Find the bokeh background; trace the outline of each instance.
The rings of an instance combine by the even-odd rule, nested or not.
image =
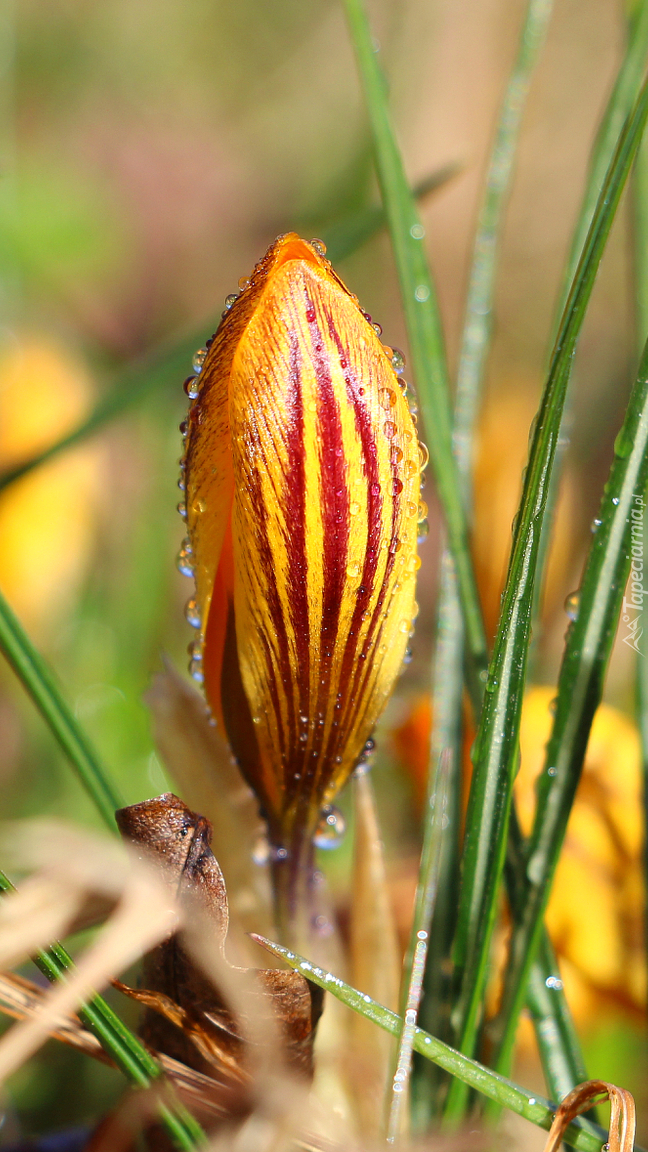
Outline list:
[[[317,236],[377,199],[363,108],[341,8],[324,0],[215,0],[100,0],[7,0],[0,6],[0,472],[71,430],[119,382],[138,383],[151,359],[195,334],[195,348],[213,331],[226,296],[282,230]],[[119,418],[82,444],[0,494],[0,587],[58,674],[78,716],[98,746],[129,804],[170,786],[153,744],[143,695],[164,654],[184,669],[190,633],[182,614],[189,587],[173,563],[184,532],[175,508],[187,358],[176,375],[162,369]],[[493,631],[529,428],[538,401],[561,276],[594,134],[623,49],[626,13],[620,0],[558,0],[530,96],[502,245],[493,344],[476,471],[476,560],[489,628]],[[370,8],[409,175],[414,183],[453,163],[458,172],[421,204],[444,317],[450,365],[455,368],[473,231],[493,123],[515,50],[523,0],[378,0]],[[566,620],[562,603],[575,586],[637,357],[632,302],[632,203],[628,197],[616,225],[580,343],[565,434],[565,467],[542,635],[538,637],[533,681],[550,687],[555,681]],[[628,775],[626,798],[637,818],[625,859],[595,832],[575,847],[586,877],[565,884],[587,883],[605,912],[585,946],[579,928],[564,929],[582,986],[572,985],[591,1071],[646,1095],[642,968],[629,996],[623,975],[642,938],[643,890],[640,877],[639,758],[636,741],[619,768],[603,753],[603,780]],[[426,747],[426,704],[441,528],[429,479],[430,529],[420,574],[420,615],[413,657],[381,728],[376,773],[397,914],[406,932],[418,840],[417,788]],[[0,668],[0,779],[3,818],[48,813],[96,825],[95,814],[31,705],[4,666]],[[13,1080],[0,1140],[86,1120],[114,1097],[119,1085],[107,1070],[50,1046]],[[394,346],[407,347],[388,241],[383,234],[344,261],[338,270]],[[633,712],[632,653],[618,644],[606,692],[621,733]],[[343,907],[349,848],[328,855],[331,883]],[[519,1074],[541,1087],[529,1044],[525,1044]],[[544,715],[530,731],[531,756],[542,752]],[[630,868],[635,881],[621,913],[618,885]],[[597,958],[614,947],[617,965],[602,977]]]

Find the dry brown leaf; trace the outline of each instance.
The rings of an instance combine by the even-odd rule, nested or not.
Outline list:
[[[351,983],[393,1010],[397,1010],[402,963],[387,881],[374,795],[370,777],[366,774],[354,776],[353,789],[355,817],[355,837],[352,894],[350,921]],[[388,1081],[394,1040],[386,1033],[378,1034],[374,1024],[353,1013],[352,1020],[352,1058],[349,1064],[349,1073],[354,1089],[354,1097],[362,1132],[376,1137],[381,1127],[384,1092]]]
[[[555,1115],[545,1146],[544,1152],[558,1152],[566,1129],[573,1119],[602,1098],[609,1098],[611,1106],[611,1112],[608,1144],[603,1146],[610,1152],[632,1152],[636,1127],[635,1103],[631,1093],[610,1083],[598,1080],[590,1080],[575,1087],[562,1101]]]
[[[238,969],[227,964],[222,955],[228,928],[228,906],[223,876],[210,847],[211,823],[193,812],[171,792],[116,813],[120,830],[142,855],[158,863],[165,883],[179,900],[190,901],[183,936],[172,934],[145,958],[143,976],[148,999],[142,1034],[148,1043],[208,1075],[215,1065],[221,1072],[236,1067],[240,1084],[250,1044],[270,1050],[275,1067],[283,1058],[290,1069],[308,1077],[312,1074],[312,1051],[316,1024],[322,1009],[323,995],[299,974],[291,971]],[[276,1026],[282,1036],[277,1046]]]
[[[251,951],[245,932],[271,930],[271,897],[267,866],[253,862],[254,846],[264,838],[264,828],[253,793],[242,777],[221,731],[211,723],[203,697],[167,662],[164,672],[156,675],[145,697],[152,714],[154,740],[164,762],[190,808],[203,813],[212,824],[214,850],[227,882],[232,923],[231,928],[236,934],[236,945],[248,959]]]

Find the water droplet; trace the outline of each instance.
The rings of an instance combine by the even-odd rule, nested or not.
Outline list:
[[[199,374],[202,368],[208,353],[207,348],[199,348],[194,355],[192,366],[193,372]]]
[[[425,501],[421,500],[418,505],[418,510],[417,508],[419,522],[422,522],[427,519],[428,513],[428,507]]]
[[[406,666],[411,663],[413,658],[413,654],[412,649],[408,647],[405,652],[403,659],[403,664]]]
[[[224,304],[225,306],[225,310],[229,311],[236,302],[238,298],[238,293],[229,293],[225,298]]]
[[[381,490],[380,487],[380,483],[375,482],[370,485],[370,491],[372,495],[376,496],[380,495]]]
[[[619,497],[613,497],[612,499],[612,503],[614,506],[618,506],[620,502],[620,501]]]
[[[406,510],[408,515],[412,517],[416,516],[418,512],[418,507],[416,503],[409,501],[406,506]]]
[[[394,465],[400,463],[403,458],[403,452],[401,448],[393,444],[391,451],[390,462]]]
[[[377,322],[372,322],[372,326],[377,336],[380,337],[382,334],[382,326]]]
[[[393,538],[390,543],[388,551],[391,555],[395,554],[399,551],[401,547],[401,541],[397,538]]]
[[[250,278],[246,276],[242,276],[238,282],[238,286],[241,291],[245,290],[250,284]]]
[[[197,376],[191,375],[185,379],[183,386],[185,392],[190,399],[198,398],[200,387]]]
[[[595,533],[601,525],[602,520],[598,518],[594,518],[591,523],[590,527],[591,533]]]
[[[418,446],[419,456],[419,462],[420,470],[423,471],[427,466],[429,462],[429,452],[427,446],[423,442],[419,442]]]
[[[183,420],[179,426],[179,430],[184,441],[187,435],[189,426],[187,420]]]
[[[268,863],[270,856],[270,845],[266,835],[260,832],[255,841],[251,853],[253,862],[258,866],[262,866]]]
[[[532,1106],[535,1105],[536,1101],[536,1100],[534,1097],[530,1097],[528,1100],[528,1104]]]
[[[326,245],[321,239],[317,238],[313,238],[310,242],[311,246],[319,256],[325,256],[327,251]]]
[[[407,570],[410,572],[414,572],[418,571],[421,565],[421,558],[417,554],[413,554],[415,555],[410,556],[407,562]]]
[[[402,633],[409,633],[410,627],[410,620],[403,619],[399,625],[399,631]]]
[[[547,775],[552,778],[556,776],[557,774],[557,770],[555,766],[554,766],[547,768]]]
[[[421,543],[425,540],[429,533],[429,522],[425,519],[419,523],[417,542]]]
[[[391,364],[394,371],[399,376],[404,370],[406,364],[406,360],[404,355],[400,349],[394,347],[391,350]]]
[[[393,438],[396,434],[397,430],[395,423],[391,421],[387,421],[384,426],[384,432],[385,436],[389,439]]]
[[[182,518],[186,520],[187,516],[187,512],[186,503],[182,501],[177,504],[177,512]]]
[[[352,516],[357,515],[360,511],[360,504],[354,501],[352,501],[349,506],[349,514]]]
[[[181,474],[180,478],[178,479],[177,486],[183,493],[186,489],[186,485],[185,480],[183,475]]]
[[[194,570],[192,550],[188,536],[183,542],[178,553],[176,561],[177,567],[181,574],[191,578],[194,574]]]
[[[316,847],[328,850],[336,848],[340,843],[344,835],[346,825],[344,818],[339,810],[330,804],[323,808],[313,841]]]
[[[420,223],[416,223],[411,226],[410,230],[410,234],[412,238],[419,240],[423,239],[425,236],[425,229]]]
[[[346,571],[348,577],[354,579],[360,576],[360,565],[355,562],[348,565]]]
[[[418,423],[418,414],[419,410],[417,401],[413,398],[408,399],[408,407],[409,413],[414,423]]]
[[[614,440],[614,452],[617,457],[623,458],[627,458],[630,454],[632,450],[633,444],[632,438],[627,435],[623,428]]]
[[[545,983],[546,987],[551,990],[555,990],[559,991],[563,989],[563,981],[558,977],[554,976],[550,976],[546,978]]]
[[[400,479],[396,478],[392,481],[392,495],[398,495],[402,492],[403,488],[403,483]]]
[[[418,285],[414,292],[415,299],[419,302],[423,302],[427,301],[430,295],[430,288],[426,285]]]
[[[404,463],[403,470],[406,476],[410,477],[416,474],[419,470],[418,464],[412,459],[407,459]]]
[[[556,714],[558,702],[558,697],[556,696],[549,702],[548,709],[552,716]]]
[[[196,599],[193,597],[187,601],[185,608],[185,616],[189,624],[194,628],[200,628],[202,622],[199,607]]]
[[[383,408],[389,409],[395,406],[397,401],[396,393],[391,388],[385,388],[380,390],[379,397],[380,402]]]
[[[580,593],[576,591],[568,595],[564,603],[564,610],[570,621],[576,621],[578,615],[580,600]]]

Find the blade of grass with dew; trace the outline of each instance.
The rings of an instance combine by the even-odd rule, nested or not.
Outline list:
[[[463,784],[462,747],[463,640],[461,613],[452,558],[445,549],[440,562],[441,580],[438,608],[432,691],[432,713],[434,721],[430,741],[430,767],[437,768],[444,748],[450,753],[449,775],[446,792],[447,830],[443,840],[439,865],[439,880],[430,932],[420,1013],[421,1022],[426,1029],[443,1040],[450,1040],[450,1012],[452,992],[451,970],[449,963],[458,898],[460,835]],[[424,1132],[439,1109],[439,1094],[448,1079],[436,1066],[415,1056],[411,1081],[411,1116],[414,1130]],[[429,819],[425,824],[424,835],[429,825]],[[429,813],[429,800],[424,813]]]
[[[635,323],[637,342],[639,350],[648,336],[648,139],[644,138],[638,151],[633,175],[634,271],[635,305]],[[640,738],[642,769],[644,818],[644,832],[643,855],[645,893],[648,899],[648,661],[642,652],[637,657],[635,666],[636,686],[636,715]],[[648,954],[648,904],[644,916],[646,954]],[[648,502],[648,487],[643,497]]]
[[[146,1089],[163,1076],[163,1070],[137,1037],[125,1026],[118,1016],[101,996],[97,995],[79,1009],[78,1014],[89,1029],[96,1035],[104,1049],[134,1087]],[[160,1103],[160,1116],[175,1146],[185,1152],[190,1152],[207,1141],[203,1129],[183,1105],[178,1102],[173,1107]],[[73,960],[62,945],[54,943],[47,949],[38,952],[33,962],[51,983],[63,981],[74,966]],[[0,870],[0,891],[4,893],[14,891],[14,886]]]
[[[584,192],[572,237],[562,285],[556,317],[556,328],[561,316],[593,215],[603,181],[626,117],[631,110],[642,81],[648,55],[648,0],[639,0],[634,16],[628,23],[628,34],[626,48],[611,94],[606,106],[591,153]],[[539,573],[544,570],[549,547],[554,507],[558,491],[561,462],[559,458],[554,467],[548,502],[548,510],[541,535]],[[539,614],[541,581],[537,582],[534,610],[534,622]],[[534,623],[535,636],[539,632]],[[638,354],[643,346],[643,338]]]
[[[385,211],[383,205],[376,205],[357,212],[323,229],[322,238],[326,245],[328,258],[335,264],[345,259],[354,253],[386,226]],[[441,188],[462,171],[462,165],[457,162],[448,164],[434,172],[412,187],[412,196],[418,201],[422,201],[431,193]]]
[[[0,473],[0,491],[56,456],[96,433],[135,404],[141,402],[154,390],[164,387],[177,388],[179,380],[186,376],[195,352],[205,341],[205,326],[197,332],[170,346],[164,346],[119,372],[106,394],[98,403],[86,419],[64,436],[36,454]],[[358,213],[322,232],[331,261],[337,262],[351,255],[365,242],[385,227],[385,214],[382,206],[375,206]],[[413,197],[423,198],[450,180],[460,169],[459,164],[450,164],[426,177],[412,190]]]
[[[517,1021],[524,997],[530,966],[537,950],[541,924],[581,771],[593,718],[602,696],[603,682],[619,618],[631,562],[630,552],[635,522],[641,530],[645,506],[643,496],[648,480],[648,346],[647,342],[620,433],[615,442],[615,456],[603,494],[596,528],[585,564],[575,620],[570,623],[559,677],[555,716],[547,748],[544,768],[537,787],[537,807],[527,852],[526,880],[521,915],[513,930],[498,1029],[496,1033],[498,1069],[508,1068]]]
[[[459,1078],[469,1086],[541,1128],[548,1130],[552,1123],[555,1106],[548,1101],[535,1095],[485,1066],[453,1049],[446,1044],[417,1027],[415,1032],[414,1045],[416,1051],[426,1058],[440,1065],[454,1077]],[[398,1035],[403,1023],[400,1017],[331,973],[317,967],[300,955],[257,934],[252,934],[252,938],[274,955],[282,959],[292,968],[302,973],[308,980],[334,995],[352,1010],[359,1013],[393,1035]],[[601,1152],[601,1146],[607,1139],[607,1131],[581,1120],[572,1124],[565,1136],[565,1142],[582,1152]],[[634,1152],[645,1152],[636,1144]]]
[[[442,849],[445,838],[447,797],[452,758],[452,749],[444,749],[438,759],[437,770],[430,779],[426,805],[426,817],[423,845],[408,952],[404,964],[402,1022],[399,1034],[386,1135],[387,1143],[394,1144],[401,1133],[402,1111],[405,1101],[412,1062],[417,1018],[421,996],[432,920],[438,888]]]
[[[111,830],[115,830],[114,811],[123,805],[108,772],[64,698],[52,672],[32,643],[1,592],[0,595],[0,649],[27,691],[74,768],[81,782],[101,815]]]
[[[518,48],[500,110],[486,176],[484,196],[478,222],[469,276],[465,315],[461,342],[455,403],[453,442],[466,503],[470,500],[473,437],[486,362],[490,345],[491,321],[500,231],[512,179],[522,117],[533,72],[545,38],[553,6],[552,0],[529,0],[524,14]],[[437,725],[436,706],[444,713],[443,695],[454,701],[455,713],[450,718],[442,737],[449,740],[461,727],[461,687],[463,676],[463,642],[460,618],[459,627],[444,649],[442,674],[435,681],[435,725]],[[457,617],[456,591],[447,571],[448,559],[443,558],[439,618],[451,615]],[[441,929],[446,938],[449,934],[445,926]],[[454,916],[455,909],[446,908]]]
[[[385,81],[376,56],[363,0],[344,0],[344,9],[362,83],[372,136],[377,173],[399,278],[412,365],[435,473],[436,485],[445,516],[449,545],[454,560],[463,612],[468,660],[468,678],[476,704],[482,695],[480,674],[486,670],[487,651],[480,606],[469,546],[467,521],[457,466],[452,449],[452,420],[448,378],[439,311],[423,244],[425,232],[420,221],[391,125],[386,98]]]
[[[466,824],[462,884],[454,955],[461,982],[455,1016],[460,1049],[468,1054],[474,1050],[487,971],[490,944],[497,911],[498,891],[504,860],[512,787],[512,775],[518,739],[540,532],[567,385],[576,344],[599,265],[625,183],[638,147],[648,113],[648,85],[646,81],[622,133],[604,183],[559,330],[533,439],[514,536],[501,613],[476,744],[475,763]],[[449,1094],[445,1115],[454,1122],[462,1116],[466,1099],[466,1091],[455,1080]]]

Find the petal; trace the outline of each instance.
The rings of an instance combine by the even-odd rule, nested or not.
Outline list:
[[[233,360],[230,413],[235,481],[234,520],[235,619],[241,674],[256,730],[261,791],[285,838],[293,826],[314,827],[321,807],[332,799],[356,762],[391,691],[403,659],[414,613],[419,469],[418,442],[409,411],[383,347],[355,301],[316,253],[308,250],[275,269]]]
[[[210,705],[223,716],[238,762],[261,801],[276,840],[315,829],[321,807],[329,803],[354,766],[391,691],[405,652],[414,612],[420,459],[416,430],[387,353],[356,301],[317,250],[291,233],[273,244],[215,335],[202,371],[200,392],[190,414],[187,465],[188,520],[196,568],[197,597],[205,643],[205,688]],[[231,515],[232,567],[226,542]]]

